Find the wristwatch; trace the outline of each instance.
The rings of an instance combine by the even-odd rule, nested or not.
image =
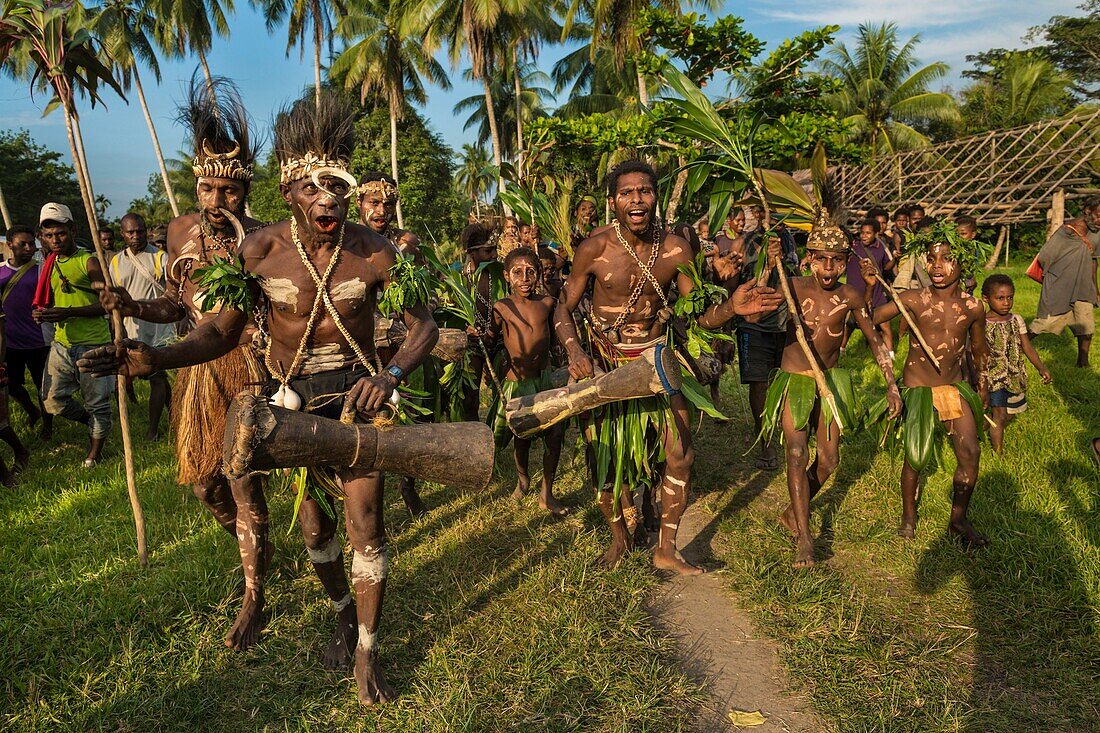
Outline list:
[[[399,366],[395,365],[389,365],[385,370],[385,372],[393,376],[398,383],[402,381],[405,375],[405,373]]]

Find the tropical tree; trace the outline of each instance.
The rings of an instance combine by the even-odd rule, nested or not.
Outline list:
[[[253,4],[262,9],[265,19],[268,31],[272,32],[286,19],[288,23],[288,41],[286,51],[288,57],[292,49],[298,45],[303,55],[308,36],[312,34],[315,84],[315,97],[319,106],[322,85],[321,64],[322,48],[326,35],[332,31],[332,16],[343,17],[348,13],[348,6],[341,0],[252,0]]]
[[[169,176],[164,157],[143,89],[138,69],[139,60],[147,65],[158,83],[161,77],[159,65],[150,37],[156,27],[147,3],[138,4],[129,0],[110,0],[99,9],[94,22],[95,28],[116,68],[122,88],[128,92],[132,85],[136,91],[149,131],[157,160],[167,200],[174,216],[179,216],[180,212]]]
[[[956,121],[960,119],[956,102],[949,93],[929,91],[929,84],[944,77],[949,68],[942,61],[920,67],[914,54],[920,35],[915,35],[903,44],[899,42],[896,24],[878,25],[863,24],[858,28],[856,46],[850,51],[844,43],[834,44],[820,66],[822,72],[840,82],[840,89],[831,98],[835,109],[851,127],[854,140],[869,147],[874,154],[918,147],[928,144],[928,139],[909,124],[915,121]]]
[[[421,42],[426,29],[424,16],[400,0],[353,0],[348,14],[339,21],[337,33],[350,42],[359,39],[344,49],[332,64],[330,78],[341,81],[343,88],[359,90],[361,103],[365,105],[369,96],[375,96],[389,108],[390,124],[390,164],[392,177],[399,182],[398,165],[398,124],[404,117],[408,101],[423,105],[427,100],[424,78],[443,89],[450,89],[451,85],[446,72]],[[400,198],[397,207],[398,227],[405,227]]]
[[[446,44],[452,65],[457,68],[464,50],[470,58],[470,78],[482,82],[489,136],[491,140],[494,163],[499,170],[503,160],[501,137],[493,97],[493,73],[510,54],[505,33],[509,26],[509,18],[523,15],[526,0],[434,0],[436,4],[430,20],[431,41]],[[498,176],[498,186],[503,189],[504,181],[502,176]]]
[[[598,47],[591,40],[557,60],[551,71],[555,94],[559,95],[568,89],[565,102],[554,111],[557,116],[569,118],[590,114],[605,113],[616,115],[634,112],[640,103],[637,75],[625,65],[621,66],[615,63],[613,52],[606,48]],[[647,95],[657,92],[651,78],[647,84]],[[585,24],[574,29],[589,27]]]
[[[155,20],[155,40],[165,53],[176,58],[182,58],[193,52],[198,58],[208,85],[212,85],[212,75],[207,59],[215,35],[227,38],[230,31],[228,19],[234,10],[233,0],[150,0],[149,9]]]
[[[497,126],[514,131],[516,135],[504,134],[499,137],[502,158],[518,163],[521,147],[520,136],[524,123],[546,116],[543,100],[554,98],[548,86],[550,78],[531,64],[522,64],[518,73],[507,67],[491,77],[490,84],[492,97],[498,102],[495,107]],[[455,114],[469,113],[464,125],[464,131],[475,127],[478,132],[478,144],[485,144],[491,140],[491,129],[488,106],[484,95],[478,94],[460,100],[453,108]],[[463,75],[470,79],[470,71]],[[515,91],[518,87],[518,97]]]
[[[965,132],[975,133],[998,128],[1017,126],[1066,113],[1075,105],[1070,90],[1071,79],[1069,75],[1058,70],[1051,61],[1034,52],[1008,52],[990,63],[990,68],[967,73],[979,81],[962,91],[962,113]]]
[[[480,218],[480,208],[482,199],[487,193],[493,182],[493,177],[488,171],[491,161],[487,152],[482,145],[466,143],[463,148],[459,165],[455,175],[455,184],[460,194],[464,197],[471,200],[477,217]]]

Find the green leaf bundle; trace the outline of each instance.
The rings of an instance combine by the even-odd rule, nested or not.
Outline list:
[[[257,282],[257,277],[251,273],[247,272],[238,260],[215,257],[211,264],[195,271],[194,281],[201,292],[202,309],[209,310],[216,306],[238,310],[250,314],[254,306],[253,283]]]

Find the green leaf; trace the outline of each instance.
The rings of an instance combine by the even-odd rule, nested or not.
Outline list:
[[[787,404],[790,410],[795,429],[802,430],[806,428],[815,402],[818,396],[816,384],[813,378],[798,374],[791,374],[789,381],[789,385],[787,389]]]
[[[904,434],[906,459],[914,470],[919,472],[925,469],[932,454],[932,446],[934,441],[936,417],[934,411],[931,388],[925,387],[909,388],[905,396]]]

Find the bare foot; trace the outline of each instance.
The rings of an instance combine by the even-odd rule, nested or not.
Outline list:
[[[517,502],[522,500],[525,496],[529,488],[529,484],[530,482],[529,477],[521,476],[517,480],[516,486],[512,494],[512,496]]]
[[[539,506],[555,517],[563,517],[569,514],[569,508],[562,504],[551,494],[540,494],[539,499]]]
[[[322,662],[323,668],[332,670],[345,669],[353,662],[353,651],[358,641],[358,629],[355,605],[354,603],[338,613],[337,623],[329,644],[323,655]]]
[[[633,549],[631,542],[625,538],[618,540],[614,540],[607,551],[598,562],[601,567],[608,570],[617,568],[626,554]]]
[[[156,442],[160,440],[159,431],[151,430],[146,433],[145,440],[148,442]]]
[[[264,605],[264,599],[262,593],[246,592],[244,598],[241,609],[233,625],[227,634],[225,641],[226,646],[241,651],[245,650],[258,642],[262,624],[262,613]]]
[[[396,697],[396,692],[385,680],[375,652],[355,651],[355,676],[358,686],[358,701],[364,705],[370,705],[389,702]]]
[[[704,573],[704,569],[692,565],[688,563],[682,558],[678,552],[664,552],[659,548],[654,551],[652,561],[654,567],[658,569],[673,571],[681,575],[690,576],[700,575]]]
[[[804,541],[798,540],[796,548],[795,559],[791,566],[795,568],[807,568],[815,565],[814,548],[812,542],[808,540]]]
[[[19,453],[14,456],[14,473],[20,473],[28,467],[31,456],[29,452],[22,452],[24,453]]]
[[[415,518],[420,518],[426,514],[427,510],[415,488],[415,480],[411,477],[402,477],[400,487],[402,497],[407,508],[411,515]]]
[[[991,542],[987,537],[980,534],[965,518],[961,520],[952,522],[948,525],[948,531],[949,535],[957,536],[963,544],[970,548],[979,548],[988,546]]]

